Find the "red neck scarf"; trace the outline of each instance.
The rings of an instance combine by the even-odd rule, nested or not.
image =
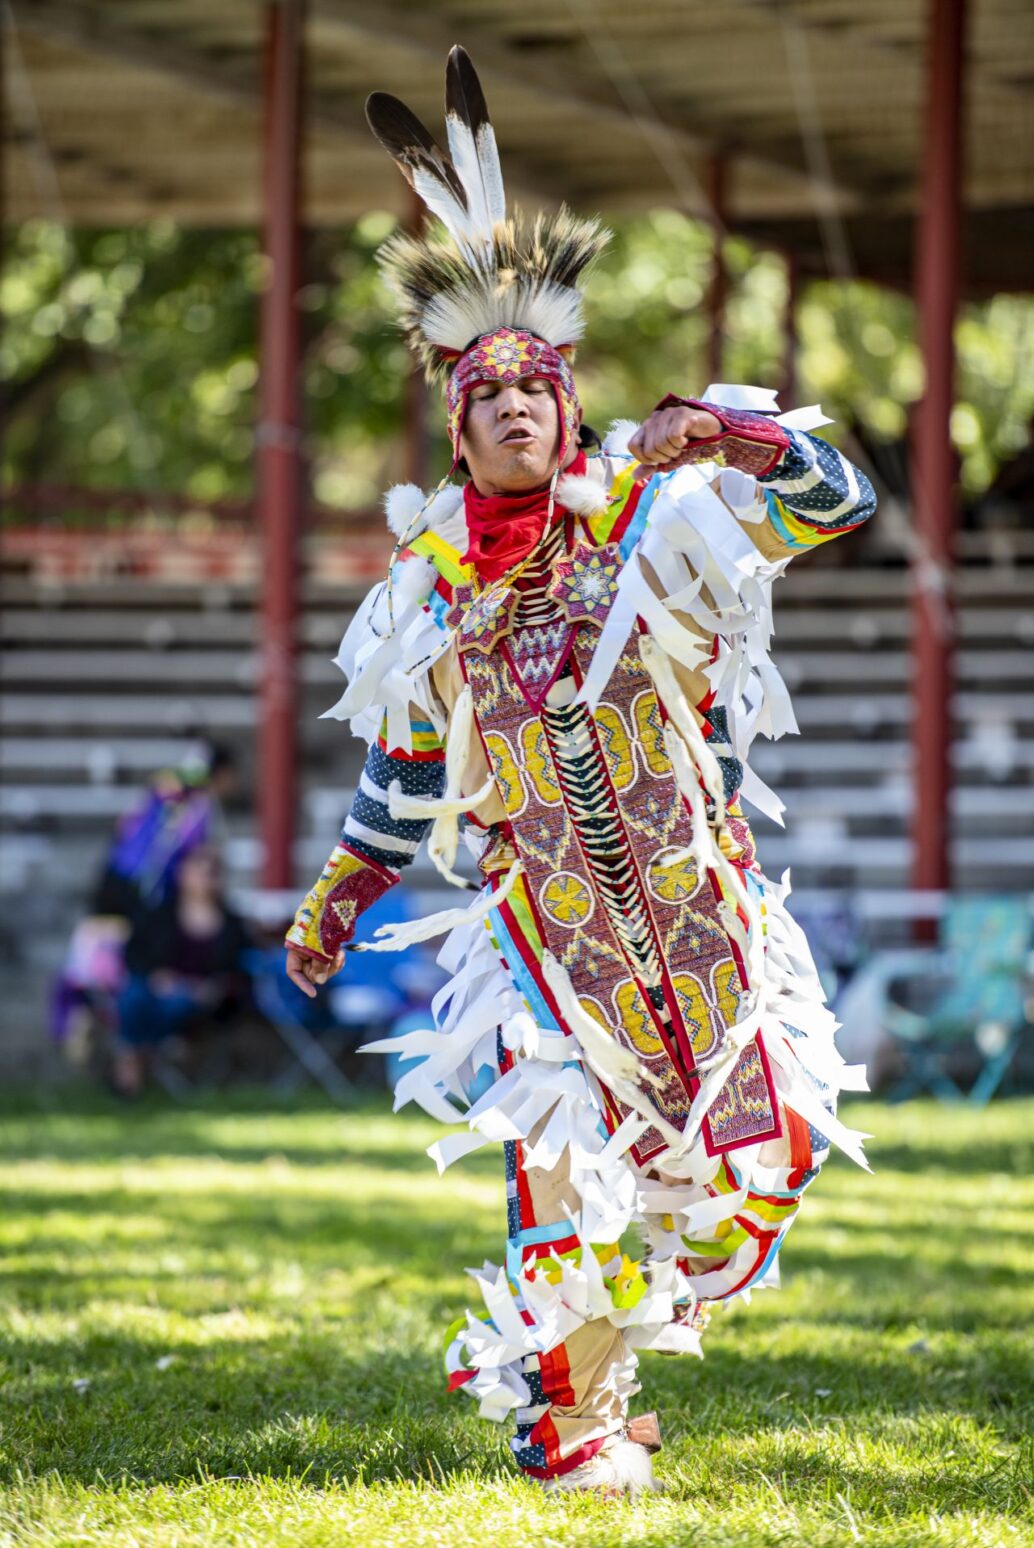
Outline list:
[[[464,502],[468,536],[468,548],[461,562],[473,565],[479,578],[488,582],[498,580],[530,553],[544,533],[549,507],[549,488],[525,494],[483,496],[469,480],[464,489]],[[586,454],[580,450],[575,459],[561,474],[585,474]],[[554,509],[554,519],[563,511],[558,502]]]

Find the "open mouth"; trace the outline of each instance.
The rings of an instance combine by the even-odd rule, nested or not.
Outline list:
[[[534,433],[529,430],[523,429],[514,429],[502,438],[503,444],[515,442],[531,442],[534,438]]]

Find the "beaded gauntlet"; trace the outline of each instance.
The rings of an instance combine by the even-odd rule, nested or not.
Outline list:
[[[718,435],[690,442],[679,455],[659,471],[668,471],[690,463],[713,462],[742,471],[759,478],[771,474],[791,443],[789,433],[772,418],[768,416],[669,394],[657,407],[663,409],[681,406],[708,412],[720,421],[722,428]]]
[[[339,842],[332,852],[318,880],[303,900],[285,940],[286,946],[300,951],[308,957],[331,962],[341,946],[351,939],[357,918],[399,880],[398,875],[378,863],[355,852],[345,842]]]

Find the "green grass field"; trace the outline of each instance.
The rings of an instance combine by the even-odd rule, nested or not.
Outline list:
[[[645,1356],[640,1406],[658,1408],[666,1445],[659,1461],[666,1492],[635,1505],[545,1498],[511,1472],[504,1428],[479,1421],[470,1400],[443,1392],[440,1336],[468,1299],[463,1266],[499,1257],[504,1218],[498,1157],[483,1154],[439,1180],[422,1150],[441,1130],[373,1105],[346,1114],[311,1105],[280,1112],[240,1097],[186,1111],[156,1103],[126,1111],[97,1098],[53,1095],[47,1108],[9,1094],[0,1099],[0,1543],[63,1545],[349,1545],[694,1545],[998,1545],[1034,1542],[1034,1101],[1002,1103],[983,1115],[925,1105],[853,1108],[849,1119],[875,1132],[872,1178],[836,1157],[813,1188],[784,1250],[784,1288],[713,1318],[704,1362]]]

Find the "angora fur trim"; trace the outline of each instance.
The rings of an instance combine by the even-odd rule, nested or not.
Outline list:
[[[426,495],[417,485],[410,483],[392,485],[382,498],[388,527],[396,538],[400,538],[426,501]]]
[[[556,493],[557,502],[573,514],[588,517],[607,509],[607,493],[601,481],[590,475],[565,474],[558,482]]]
[[[626,455],[628,451],[628,443],[632,436],[639,427],[639,422],[631,420],[620,419],[613,422],[603,444],[603,449],[606,455]]]
[[[395,484],[384,494],[383,503],[388,526],[395,537],[400,539],[425,505],[424,518],[413,536],[432,527],[449,541],[456,540],[465,543],[465,521],[461,520],[452,533],[446,531],[447,525],[462,507],[463,491],[461,486],[449,483],[431,498],[415,484]]]
[[[546,1493],[571,1492],[621,1492],[634,1496],[656,1489],[650,1453],[642,1446],[619,1435],[609,1438],[592,1458],[568,1472],[544,1480],[543,1487]]]

